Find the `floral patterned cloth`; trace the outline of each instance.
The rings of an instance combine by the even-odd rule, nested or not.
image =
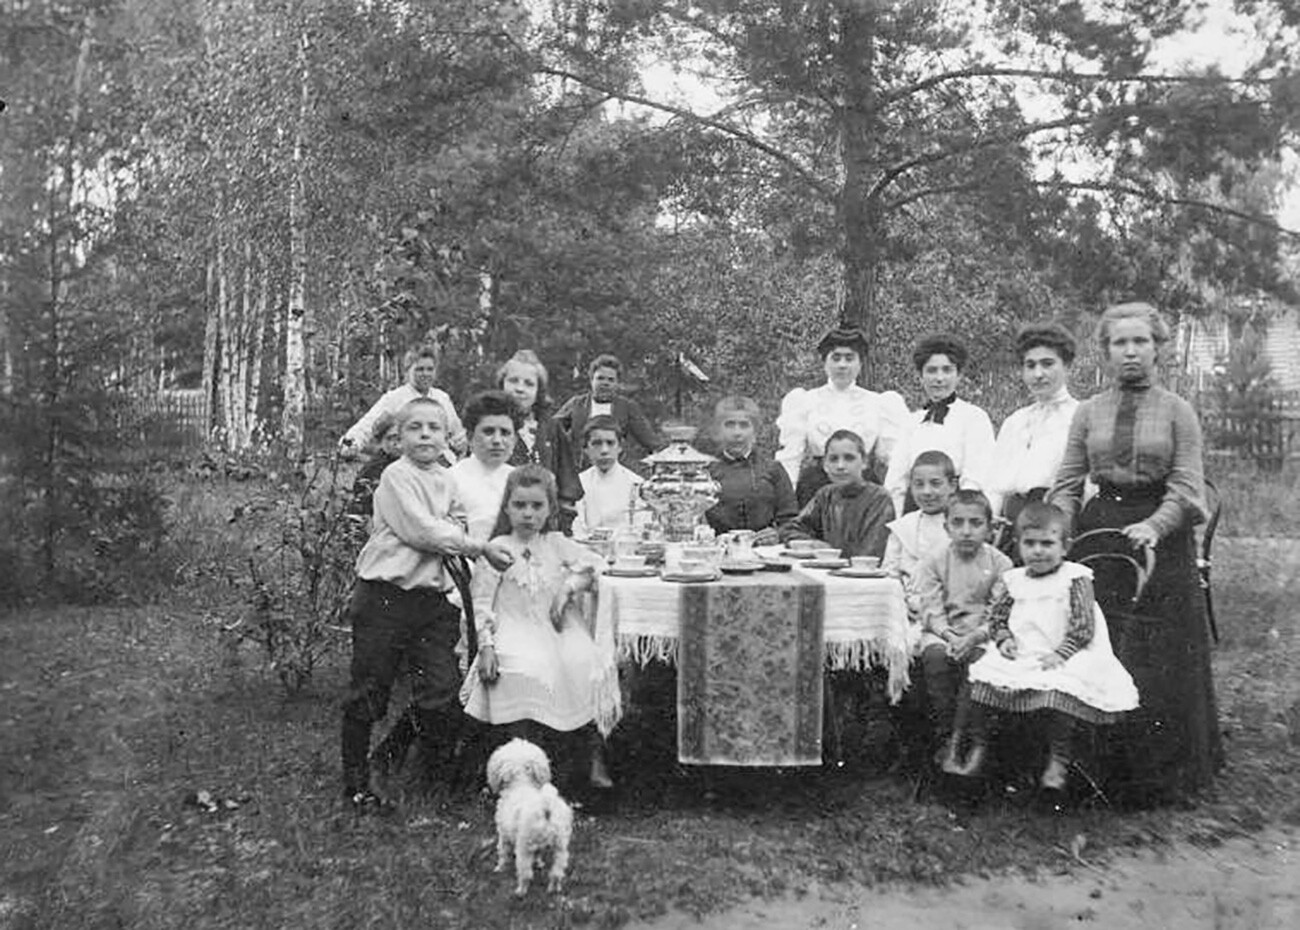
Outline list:
[[[678,729],[679,759],[684,763],[747,766],[795,766],[822,764],[822,729],[824,586],[797,573],[752,580],[725,580],[717,584],[683,585],[680,590],[681,623],[678,656]]]

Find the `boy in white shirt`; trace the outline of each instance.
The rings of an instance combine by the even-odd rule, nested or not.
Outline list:
[[[639,500],[640,476],[619,462],[622,445],[622,434],[617,422],[612,417],[596,416],[587,421],[583,431],[584,451],[592,465],[578,475],[584,495],[577,503],[577,514],[573,526],[574,536],[587,536],[594,529],[615,529],[632,525],[634,509]]]

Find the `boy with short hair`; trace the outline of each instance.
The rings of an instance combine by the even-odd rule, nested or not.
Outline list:
[[[587,535],[592,529],[615,529],[632,525],[634,507],[639,499],[640,476],[620,463],[619,458],[622,448],[622,431],[614,418],[601,416],[588,420],[583,433],[584,453],[592,465],[578,475],[584,495],[576,504],[577,512],[573,525],[574,534]]]
[[[881,568],[901,578],[908,601],[909,613],[914,622],[919,622],[919,603],[915,597],[915,585],[922,559],[947,545],[948,539],[945,518],[948,501],[957,488],[957,478],[955,466],[948,454],[933,449],[919,454],[910,467],[909,488],[919,509],[905,514],[889,524],[890,533]]]
[[[761,413],[758,405],[750,396],[732,395],[719,400],[714,410],[714,425],[721,450],[720,459],[710,465],[710,472],[721,487],[717,503],[705,513],[705,519],[717,534],[738,530],[755,530],[754,545],[767,545],[779,542],[779,528],[794,519],[799,513],[794,490],[784,467],[770,458],[759,456],[755,449],[755,436]]]
[[[456,736],[463,717],[456,699],[461,680],[455,648],[460,633],[459,610],[447,601],[454,584],[444,565],[444,556],[483,557],[502,570],[513,561],[509,551],[499,544],[471,539],[459,519],[464,514],[447,471],[439,462],[447,446],[447,412],[435,399],[417,398],[403,406],[397,416],[401,457],[384,470],[374,494],[372,534],[355,563],[358,580],[348,610],[352,628],[351,685],[343,705],[341,747],[345,794],[357,811],[378,811],[389,807],[369,786],[369,746],[372,726],[385,716],[394,679],[404,658],[410,667],[421,737],[429,749]]]
[[[992,591],[1004,572],[1012,569],[1011,559],[991,545],[992,511],[988,498],[980,491],[965,489],[954,492],[946,508],[945,524],[949,538],[948,544],[922,560],[915,584],[921,627],[921,660],[926,700],[937,763],[948,749],[955,723],[964,703],[966,671],[989,637],[985,616]]]

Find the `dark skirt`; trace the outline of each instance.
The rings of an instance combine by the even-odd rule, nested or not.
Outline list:
[[[1103,736],[1104,777],[1109,795],[1120,805],[1143,807],[1180,802],[1209,785],[1222,763],[1222,749],[1210,658],[1210,637],[1204,597],[1200,589],[1195,557],[1195,537],[1190,525],[1185,525],[1157,544],[1155,568],[1137,605],[1108,605],[1104,581],[1098,576],[1097,597],[1105,612],[1114,652],[1135,680],[1141,706]],[[1116,500],[1104,494],[1089,501],[1078,518],[1077,533],[1102,528],[1120,528],[1147,518],[1159,504],[1158,498]]]

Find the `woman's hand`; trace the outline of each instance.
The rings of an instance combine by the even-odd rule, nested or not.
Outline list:
[[[1043,657],[1040,663],[1040,668],[1044,670],[1049,670],[1057,668],[1063,665],[1065,661],[1059,654],[1053,652]]]
[[[567,578],[553,597],[549,609],[549,614],[553,627],[558,631],[562,630],[565,618],[564,613],[573,596],[581,589],[581,575],[574,575]]]
[[[767,527],[756,532],[752,542],[752,546],[764,546],[779,544],[779,535],[778,530],[774,527]]]
[[[484,646],[479,649],[478,656],[478,672],[481,681],[491,684],[499,678],[499,666],[497,656],[493,646]]]
[[[482,553],[492,567],[498,571],[504,571],[512,565],[514,560],[513,553],[504,544],[489,542],[484,545]]]
[[[1134,545],[1144,548],[1152,548],[1158,544],[1159,538],[1157,531],[1147,522],[1138,522],[1124,527],[1122,531]]]
[[[1018,654],[1018,646],[1014,636],[1009,636],[998,644],[999,651],[1003,657],[1009,660],[1013,660],[1017,658]]]

